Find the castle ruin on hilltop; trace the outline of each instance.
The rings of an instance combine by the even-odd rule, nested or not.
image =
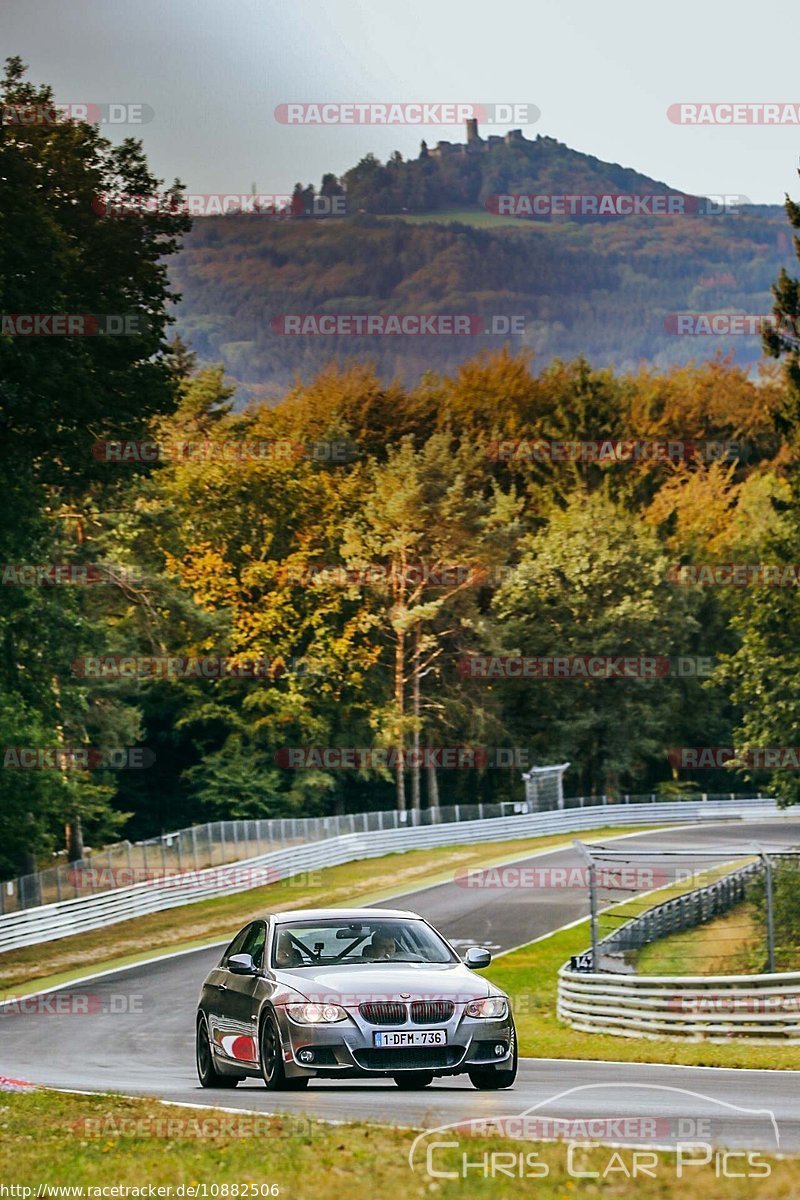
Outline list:
[[[521,129],[510,130],[504,135],[491,135],[485,139],[480,136],[478,128],[478,120],[474,118],[466,120],[466,143],[455,143],[447,141],[438,141],[435,147],[429,149],[423,141],[420,157],[440,158],[451,155],[463,155],[481,153],[501,145],[512,145],[520,143],[532,144],[532,140],[524,137]],[[557,143],[556,139],[538,135],[535,141]]]

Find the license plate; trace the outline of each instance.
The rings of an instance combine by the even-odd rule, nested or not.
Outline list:
[[[447,1034],[446,1030],[392,1031],[378,1031],[373,1033],[374,1046],[381,1048],[397,1048],[411,1046],[447,1045]]]

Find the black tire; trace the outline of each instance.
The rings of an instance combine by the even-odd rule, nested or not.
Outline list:
[[[198,1078],[202,1087],[207,1088],[235,1088],[244,1076],[226,1075],[219,1073],[215,1066],[211,1052],[206,1021],[202,1017],[197,1020],[196,1041],[196,1062]]]
[[[280,1036],[275,1017],[270,1012],[262,1022],[259,1043],[259,1062],[262,1078],[269,1091],[301,1090],[308,1085],[309,1077],[287,1078],[284,1066]]]
[[[515,1028],[512,1023],[511,1037],[512,1045],[512,1058],[511,1065],[506,1069],[488,1068],[474,1068],[467,1070],[471,1082],[476,1089],[483,1090],[499,1090],[509,1088],[515,1083],[518,1067],[518,1055],[517,1040]]]
[[[393,1076],[395,1084],[402,1090],[415,1090],[424,1088],[430,1085],[433,1081],[434,1076],[432,1072],[422,1071],[414,1071]]]

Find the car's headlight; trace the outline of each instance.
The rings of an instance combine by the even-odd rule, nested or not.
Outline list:
[[[506,999],[502,997],[489,997],[484,999],[471,1001],[465,1006],[465,1014],[469,1017],[502,1019],[508,1015],[508,1005]]]
[[[341,1006],[333,1004],[304,1003],[306,1004],[291,1004],[287,1006],[287,1012],[294,1021],[305,1024],[325,1024],[337,1022],[347,1018],[347,1013]]]

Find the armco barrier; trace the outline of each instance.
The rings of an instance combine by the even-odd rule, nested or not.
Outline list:
[[[162,832],[158,837],[91,848],[78,861],[63,861],[60,855],[49,865],[29,874],[3,880],[0,886],[0,917],[26,909],[107,891],[157,876],[180,874],[238,862],[295,845],[346,834],[489,819],[535,812],[600,806],[609,802],[606,796],[597,795],[586,797],[567,797],[562,803],[533,804],[526,800],[431,806],[403,811],[394,809],[316,816],[223,820]],[[747,800],[742,794],[704,794],[675,798],[707,802]],[[625,804],[656,803],[656,794],[625,794],[617,801]]]
[[[759,798],[729,801],[599,805],[590,808],[558,811],[340,835],[275,851],[233,864],[140,883],[129,887],[27,909],[0,917],[0,952],[48,941],[216,896],[238,893],[263,884],[314,870],[391,853],[447,845],[503,840],[613,826],[694,822],[701,820],[742,819],[779,815],[775,800]]]
[[[753,863],[730,873],[703,887],[671,898],[640,913],[598,942],[598,964],[606,956],[640,949],[658,939],[691,929],[727,912],[746,898],[748,883],[764,871],[762,863]]]
[[[760,1042],[800,1043],[800,972],[737,976],[643,976],[576,972],[565,966],[558,974],[558,1016],[580,1031],[651,1039],[729,1041],[736,1038]]]

